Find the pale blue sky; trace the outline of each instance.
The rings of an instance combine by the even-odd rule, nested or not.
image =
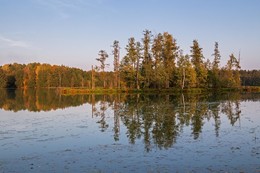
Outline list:
[[[137,40],[141,39],[143,29],[150,29],[154,34],[166,31],[172,34],[177,40],[178,45],[184,50],[184,53],[190,53],[190,49],[193,39],[198,39],[203,51],[205,58],[212,60],[212,55],[215,41],[219,41],[219,46],[222,57],[222,64],[225,64],[230,54],[234,53],[237,57],[240,49],[241,53],[241,64],[243,69],[260,69],[260,0],[0,0],[0,65],[16,62],[21,63],[37,62],[63,65],[82,68],[89,70],[92,64],[97,65],[96,59],[99,49],[104,49],[111,54],[111,46],[114,40],[118,40],[122,48],[122,56],[124,53],[124,48],[129,37],[134,36]],[[111,55],[107,63],[112,64],[113,59]]]

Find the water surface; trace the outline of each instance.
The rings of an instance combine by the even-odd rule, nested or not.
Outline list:
[[[0,172],[260,172],[260,94],[241,94],[237,93],[219,94],[189,95],[174,94],[148,95],[135,94],[131,95],[106,95],[62,96],[54,90],[23,90],[9,91],[1,90],[0,99]]]

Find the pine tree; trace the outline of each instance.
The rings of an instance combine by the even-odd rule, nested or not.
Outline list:
[[[214,59],[212,65],[213,71],[218,71],[219,69],[220,59],[221,57],[220,52],[218,46],[219,48],[218,43],[219,42],[215,42],[214,54],[213,52],[212,56],[214,56]]]
[[[223,68],[221,72],[222,80],[222,87],[235,88],[237,88],[241,86],[240,75],[240,63],[234,55],[233,52],[229,57],[229,59],[225,67],[226,68]]]
[[[216,88],[220,87],[220,77],[219,73],[220,67],[219,68],[220,60],[221,57],[220,52],[218,46],[218,42],[215,42],[215,44],[214,53],[212,55],[214,58],[212,65],[211,73],[210,77],[211,82],[209,83],[212,83],[212,87]]]
[[[112,51],[114,58],[114,73],[115,79],[114,84],[117,89],[120,88],[120,80],[119,65],[120,59],[119,55],[120,57],[120,52],[119,41],[115,40],[112,47],[113,47],[113,51]]]
[[[159,34],[155,36],[152,45],[152,52],[154,60],[154,72],[152,80],[156,88],[157,88],[161,87],[161,83],[163,83],[161,71],[162,67],[163,51],[163,36],[160,32]]]
[[[163,63],[165,71],[165,88],[169,88],[170,86],[170,80],[172,79],[174,70],[175,70],[175,61],[178,56],[178,47],[176,41],[172,36],[172,35],[166,32],[163,35],[163,54],[162,59],[163,57]]]
[[[152,36],[151,31],[147,30],[146,30],[143,32],[144,38],[142,39],[143,43],[143,54],[142,73],[144,77],[145,81],[145,87],[148,89],[151,83],[153,73],[152,64],[153,63],[152,58],[150,51],[151,51],[150,49]]]
[[[140,87],[140,76],[141,78],[140,73],[140,61],[142,57],[141,54],[142,49],[141,44],[140,42],[136,42],[136,89],[138,89],[139,91]]]
[[[126,83],[127,83],[127,86],[133,88],[135,84],[136,87],[136,82],[135,78],[136,76],[137,58],[137,53],[135,39],[136,38],[132,37],[128,39],[128,44],[125,49],[126,49],[126,56],[123,58],[121,63],[123,75],[124,78]]]
[[[100,62],[100,66],[99,69],[101,70],[101,74],[103,79],[103,85],[104,89],[106,86],[105,71],[105,67],[109,64],[105,64],[105,62],[108,57],[108,55],[105,50],[100,50],[98,56],[99,54],[99,58],[96,58],[96,60]]]
[[[192,57],[191,61],[195,69],[196,73],[196,83],[197,87],[206,87],[207,77],[207,70],[203,61],[204,57],[202,53],[202,47],[201,49],[197,40],[194,40],[193,42],[193,46],[191,46],[191,57]]]

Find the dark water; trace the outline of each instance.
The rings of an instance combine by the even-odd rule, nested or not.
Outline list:
[[[12,91],[0,90],[0,172],[260,172],[260,94],[241,94],[237,93],[193,95],[168,95],[164,94],[158,95],[142,95],[138,94],[132,95],[96,95],[74,96],[62,96],[54,90],[20,90]]]

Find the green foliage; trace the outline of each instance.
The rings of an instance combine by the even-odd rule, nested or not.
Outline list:
[[[173,73],[175,69],[175,62],[178,56],[178,47],[176,41],[171,34],[170,34],[166,32],[163,35],[163,55],[162,57],[163,61],[163,65],[165,72],[165,78],[164,76],[165,82],[164,80],[165,86],[163,87],[168,88],[170,87],[171,76],[172,78],[173,74]]]
[[[192,57],[191,61],[196,72],[196,83],[197,87],[201,87],[203,88],[207,86],[207,69],[203,60],[204,58],[203,54],[202,53],[202,47],[201,49],[197,40],[194,40],[193,42],[193,46],[191,46],[191,57]]]
[[[218,42],[215,42],[214,54],[211,55],[214,57],[213,63],[212,67],[213,65],[213,71],[218,71],[219,69],[220,59],[221,57],[220,52],[218,46]]]
[[[231,54],[226,66],[221,70],[220,74],[222,77],[221,81],[222,87],[235,88],[239,88],[241,86],[240,73],[240,63],[234,55],[233,53]]]
[[[140,64],[139,66],[141,55],[141,46],[140,42],[135,42],[135,40],[132,36],[128,41],[128,44],[125,49],[127,53],[122,60],[121,65],[121,71],[122,77],[126,82],[127,87],[134,88],[134,87],[139,88],[139,84],[140,76],[139,72],[140,70]]]
[[[113,62],[114,66],[114,85],[118,90],[120,87],[120,74],[119,72],[120,68],[119,70],[120,66],[120,52],[119,41],[115,40],[112,47],[113,47],[112,53],[114,57],[114,64]]]
[[[181,56],[180,54],[177,64],[178,66],[177,75],[176,73],[177,79],[177,86],[181,87],[182,89],[187,88],[191,88],[195,87],[196,83],[196,74],[195,70],[192,66],[189,55],[185,55],[185,57],[181,52]]]
[[[154,58],[154,63],[153,61],[154,67],[154,71],[152,81],[154,85],[155,88],[159,88],[162,84],[162,70],[161,65],[162,67],[163,53],[163,36],[160,32],[159,34],[155,36],[153,41],[152,48],[152,54]]]
[[[142,68],[141,73],[144,78],[144,88],[149,88],[151,84],[153,73],[153,63],[151,53],[151,46],[152,36],[151,31],[147,30],[143,31],[143,33],[144,36],[142,40],[143,46],[143,57]]]
[[[99,58],[96,58],[97,61],[100,62],[100,67],[97,67],[98,70],[101,70],[101,73],[103,81],[103,87],[106,88],[106,81],[105,76],[106,78],[105,73],[105,67],[109,65],[107,64],[105,64],[105,62],[108,57],[108,55],[105,50],[100,50],[98,56],[99,54]]]

